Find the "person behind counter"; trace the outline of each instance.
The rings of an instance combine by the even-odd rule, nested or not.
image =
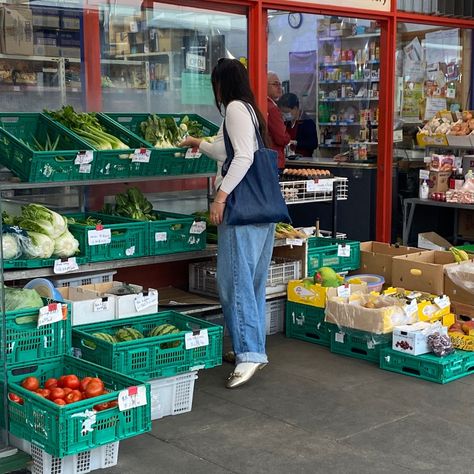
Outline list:
[[[311,157],[314,151],[318,146],[317,132],[315,123],[300,107],[298,97],[292,93],[286,93],[280,97],[277,104],[283,114],[287,132],[295,146],[294,153],[306,157]]]

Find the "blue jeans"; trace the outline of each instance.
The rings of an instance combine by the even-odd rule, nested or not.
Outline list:
[[[267,363],[268,361],[265,349],[266,328],[265,297],[265,287],[273,248],[275,224],[263,224],[238,226],[221,224],[218,229],[217,283],[225,321],[232,339],[233,347],[236,357],[236,363],[246,362]]]

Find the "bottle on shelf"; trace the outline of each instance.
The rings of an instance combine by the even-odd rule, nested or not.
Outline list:
[[[455,174],[454,179],[454,189],[457,190],[461,188],[464,185],[465,179],[464,177],[462,168],[458,168]]]
[[[424,200],[428,199],[429,193],[429,187],[426,180],[425,178],[420,186],[419,191],[419,198]]]

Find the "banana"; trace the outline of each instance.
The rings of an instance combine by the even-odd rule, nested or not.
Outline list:
[[[469,255],[463,250],[459,249],[455,247],[452,247],[448,250],[453,254],[454,258],[457,263],[460,263],[464,261],[468,261],[469,259]]]

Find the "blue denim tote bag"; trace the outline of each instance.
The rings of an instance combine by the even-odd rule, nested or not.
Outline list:
[[[254,160],[244,177],[227,198],[224,216],[224,222],[229,225],[242,225],[285,222],[283,223],[292,223],[289,215],[287,206],[282,195],[278,177],[277,158],[277,153],[270,149],[265,148],[263,141],[253,116],[254,112],[250,106],[244,102],[251,115],[257,137],[258,149],[254,154]],[[234,156],[234,150],[227,132],[224,119],[223,133],[227,157],[222,167],[222,176],[225,176]]]

